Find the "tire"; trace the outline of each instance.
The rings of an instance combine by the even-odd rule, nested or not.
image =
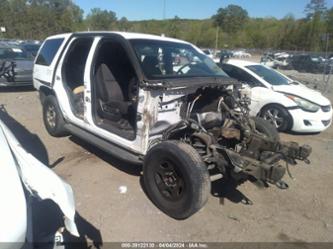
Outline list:
[[[158,144],[149,150],[144,160],[143,173],[144,186],[148,196],[155,205],[166,214],[176,219],[185,219],[192,215],[201,209],[207,201],[210,193],[211,184],[207,167],[195,149],[189,145],[178,141],[166,141]]]
[[[48,95],[43,102],[43,117],[44,125],[46,129],[50,135],[56,137],[60,137],[67,136],[68,134],[64,127],[65,123],[65,122],[58,104],[55,96],[51,95]]]
[[[268,121],[277,128],[277,130],[281,132],[290,130],[292,125],[292,118],[288,111],[283,107],[279,105],[271,105],[264,107],[260,113],[260,117]]]
[[[256,130],[264,134],[271,139],[276,142],[280,141],[280,137],[278,131],[275,126],[273,126],[270,122],[259,117],[255,117],[254,119]]]

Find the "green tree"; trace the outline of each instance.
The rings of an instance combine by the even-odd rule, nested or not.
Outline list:
[[[131,29],[131,24],[129,22],[126,17],[122,17],[118,22],[118,29],[122,31],[129,31],[130,27]]]
[[[308,41],[308,48],[311,50],[318,50],[322,49],[321,39],[320,38],[325,31],[325,23],[323,22],[327,8],[326,9],[326,4],[325,0],[310,0],[310,3],[306,5],[305,10],[306,15],[307,13],[307,19],[309,23],[308,28],[308,35],[306,38]]]
[[[225,8],[221,8],[216,12],[218,13],[212,17],[214,21],[217,26],[221,27],[221,29],[227,33],[233,33],[238,31],[242,29],[248,19],[248,14],[246,10],[239,6],[235,5],[229,5]]]
[[[181,21],[179,17],[177,16],[174,17],[174,18],[168,21],[167,26],[167,35],[171,37],[178,38],[180,38],[180,31]]]
[[[327,10],[326,5],[326,4],[325,0],[310,0],[310,3],[307,4],[304,11],[306,14],[308,19],[310,19],[317,15],[323,16],[326,10]]]
[[[104,10],[99,9],[101,8],[92,8],[86,19],[87,23],[90,30],[110,30],[117,20],[116,13],[112,11]]]

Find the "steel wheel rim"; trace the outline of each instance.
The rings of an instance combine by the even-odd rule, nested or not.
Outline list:
[[[183,197],[185,189],[184,181],[182,176],[176,169],[173,163],[169,161],[162,161],[155,169],[154,174],[154,178],[157,188],[161,194],[164,198],[170,201],[177,201],[181,199]]]
[[[53,128],[56,126],[56,114],[55,107],[53,106],[48,106],[46,114],[47,121],[50,127]]]
[[[267,109],[263,116],[264,119],[268,121],[272,124],[277,128],[279,128],[284,124],[285,120],[283,115],[278,109],[274,108]]]

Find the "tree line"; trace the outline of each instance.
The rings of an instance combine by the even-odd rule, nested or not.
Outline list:
[[[169,36],[189,41],[201,47],[237,48],[275,49],[294,50],[317,51],[333,50],[333,8],[328,9],[325,0],[310,0],[304,9],[306,16],[297,20],[293,15],[288,15],[281,19],[271,17],[263,18],[250,18],[246,10],[239,6],[233,5],[218,9],[216,14],[210,18],[202,20],[196,20],[182,19],[176,16],[172,19],[160,20],[128,21],[126,17],[118,18],[115,12],[94,7],[85,17],[83,10],[71,0],[0,0],[0,27],[6,27],[6,32],[0,34],[1,38],[18,39],[43,39],[50,35],[67,32],[94,30],[115,30],[146,33]]]

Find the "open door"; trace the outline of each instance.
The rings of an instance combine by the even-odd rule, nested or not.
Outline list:
[[[136,119],[138,88],[139,81],[135,71],[126,50],[120,41],[109,38],[103,38],[100,42],[95,52],[94,62],[92,66],[91,84],[92,108],[91,110],[94,124],[102,129],[106,130],[128,140],[135,140],[136,136]]]

